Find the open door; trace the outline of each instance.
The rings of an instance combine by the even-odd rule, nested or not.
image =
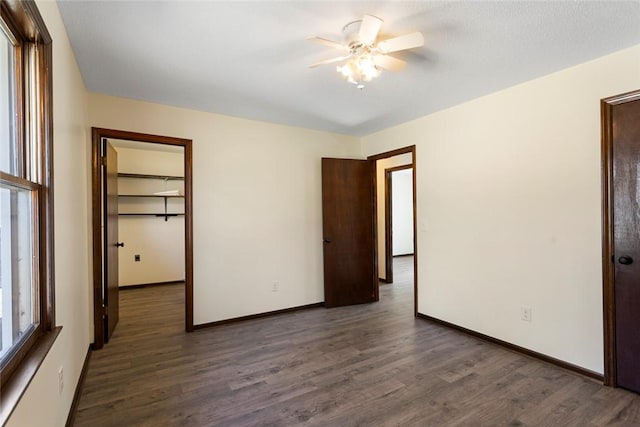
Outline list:
[[[104,324],[104,338],[107,343],[114,331],[119,318],[119,306],[118,251],[125,244],[118,241],[118,183],[117,152],[107,140],[103,138],[102,142],[104,149],[104,163],[103,167],[104,179],[103,217],[104,221],[104,274],[103,288]]]
[[[366,160],[336,159],[322,158],[323,239],[325,307],[334,307],[378,301],[378,289],[376,252],[373,174],[374,162]]]
[[[640,296],[640,207],[640,188],[638,184],[640,173],[640,91],[603,100],[604,182],[605,222],[603,227],[605,234],[604,261],[605,353],[605,380],[607,384],[619,386],[640,393]]]

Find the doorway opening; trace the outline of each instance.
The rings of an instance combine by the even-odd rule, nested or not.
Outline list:
[[[387,283],[394,283],[394,265],[399,257],[414,257],[413,222],[413,184],[412,173],[413,165],[409,164],[388,168],[384,168],[384,237],[383,241],[384,247],[384,277],[380,279]]]
[[[367,159],[373,161],[375,165],[374,181],[377,231],[377,242],[378,274],[380,282],[391,284],[396,283],[400,285],[409,281],[413,281],[413,312],[417,315],[418,282],[417,275],[416,178],[415,155],[415,145],[371,156]],[[394,276],[394,270],[399,270],[402,274]],[[394,210],[396,220],[394,225]],[[396,189],[394,198],[394,184]]]
[[[94,349],[102,348],[115,329],[119,315],[119,290],[129,286],[135,287],[184,282],[185,306],[185,331],[193,331],[192,200],[192,140],[98,128],[92,128],[93,256],[93,269]]]

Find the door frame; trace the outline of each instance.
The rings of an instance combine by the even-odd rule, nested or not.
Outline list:
[[[614,205],[613,194],[613,107],[625,103],[640,100],[640,90],[639,90],[607,98],[601,100],[601,183],[602,205],[602,254],[603,308],[604,356],[604,385],[617,387],[617,377],[615,336],[616,330],[615,284],[615,274],[612,262],[614,255],[614,236],[613,209]]]
[[[393,283],[393,235],[392,218],[393,214],[392,197],[392,174],[397,171],[409,169],[413,168],[413,164],[409,164],[385,169],[385,249],[385,281],[389,283]]]
[[[418,256],[417,233],[417,218],[416,214],[417,210],[417,193],[416,170],[416,145],[409,146],[378,154],[367,157],[367,159],[374,162],[376,167],[373,168],[374,196],[374,212],[377,212],[378,197],[377,194],[377,161],[403,154],[412,153],[412,161],[410,167],[412,167],[413,193],[413,233],[414,255],[414,283],[413,306],[414,316],[418,317],[418,272],[417,265]],[[376,243],[375,248],[376,258],[378,258],[378,246]],[[374,219],[377,224],[377,213]],[[385,263],[388,261],[385,258]],[[386,251],[386,242],[385,249]]]
[[[101,213],[103,203],[101,190],[103,183],[101,171],[101,142],[102,138],[128,140],[140,142],[179,146],[183,147],[184,154],[185,232],[185,328],[188,333],[194,330],[193,319],[193,231],[192,208],[192,140],[111,129],[92,127],[92,223],[93,283],[94,341],[91,347],[95,350],[102,348],[105,342],[102,312],[102,303],[103,275]]]

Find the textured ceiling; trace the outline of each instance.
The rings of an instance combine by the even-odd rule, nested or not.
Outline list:
[[[540,76],[640,43],[640,1],[420,1],[416,2],[320,1],[199,1],[57,1],[88,91],[247,118],[354,135],[365,135]],[[343,24],[363,17],[366,12],[384,19],[382,34],[390,37],[421,30],[426,40],[424,47],[396,55],[408,62],[408,66],[400,72],[385,71],[362,91],[342,80],[332,64],[309,70],[310,63],[337,56],[335,50],[306,41],[308,36],[320,36],[340,41]]]

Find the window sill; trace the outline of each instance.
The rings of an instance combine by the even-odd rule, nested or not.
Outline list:
[[[9,381],[2,389],[0,396],[0,425],[4,425],[7,421],[17,405],[54,343],[63,327],[59,326],[41,336],[31,350],[26,356]]]

